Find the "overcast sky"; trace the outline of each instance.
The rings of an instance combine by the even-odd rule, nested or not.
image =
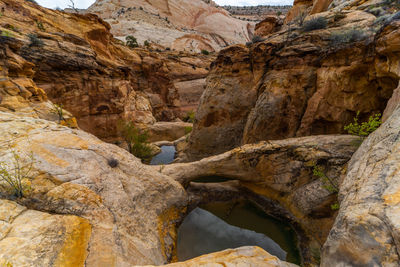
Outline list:
[[[289,5],[293,4],[293,0],[214,0],[217,4],[222,5],[236,5],[240,6],[247,5],[269,5],[267,4],[274,5]],[[69,0],[35,0],[41,5],[50,8],[61,7],[59,8],[64,8],[69,7],[67,6],[71,4]],[[95,0],[74,0],[76,8],[86,8],[90,6],[91,4],[95,2]]]

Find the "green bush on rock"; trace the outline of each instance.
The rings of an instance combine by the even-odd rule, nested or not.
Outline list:
[[[119,132],[121,136],[127,144],[129,152],[143,161],[149,161],[152,156],[152,150],[148,142],[148,136],[147,132],[142,132],[136,127],[132,121],[120,121],[117,126]]]
[[[35,161],[32,152],[25,157],[28,158],[28,162],[23,162],[19,152],[18,154],[13,148],[12,150],[11,145],[9,145],[12,156],[11,164],[0,160],[0,180],[6,184],[6,189],[10,191],[11,194],[18,198],[24,197],[30,189],[26,182],[26,181],[31,179],[30,175]]]
[[[381,115],[379,113],[369,117],[369,120],[366,122],[359,123],[359,113],[361,112],[357,112],[357,114],[353,122],[343,128],[350,134],[355,135],[356,135],[362,138],[366,137],[373,132],[382,124]]]

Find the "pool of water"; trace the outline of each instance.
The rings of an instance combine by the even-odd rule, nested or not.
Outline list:
[[[178,231],[178,259],[183,261],[189,259],[205,254],[214,252],[230,248],[236,248],[242,246],[258,246],[283,260],[298,264],[301,262],[297,245],[297,239],[294,230],[287,224],[265,214],[262,210],[248,200],[235,203],[213,203],[201,206],[192,211],[184,220]]]
[[[175,146],[161,146],[161,152],[152,158],[150,165],[159,165],[168,164],[172,163],[175,157],[175,151],[176,153]]]

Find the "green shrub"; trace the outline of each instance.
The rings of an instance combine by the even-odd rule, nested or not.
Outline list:
[[[133,122],[129,121],[120,121],[117,126],[119,132],[121,136],[126,142],[128,147],[128,151],[135,156],[145,161],[149,160],[152,156],[152,150],[148,143],[148,136],[147,132],[142,132],[137,128],[135,126]]]
[[[44,27],[42,22],[40,21],[36,21],[36,24],[39,30],[44,31],[45,31],[45,27]]]
[[[302,12],[293,20],[298,24],[300,25],[298,26],[303,26],[304,21],[307,16],[307,13],[303,11],[304,12]]]
[[[38,38],[39,37],[35,34],[31,34],[33,33],[29,34],[28,33],[28,37],[30,41],[30,42],[29,46],[32,47],[42,47],[44,44],[42,40]]]
[[[183,119],[183,121],[191,123],[194,123],[195,119],[195,113],[194,111],[191,111],[187,112],[187,113]]]
[[[367,36],[364,31],[356,29],[352,29],[342,32],[335,32],[331,33],[330,40],[332,46],[337,46],[337,45],[349,43],[356,42],[360,41],[366,38]]]
[[[335,181],[327,176],[324,171],[324,168],[321,166],[314,164],[313,169],[313,174],[318,177],[321,178],[324,185],[323,187],[332,193],[336,193],[339,191],[339,187],[336,181]]]
[[[126,45],[132,48],[138,47],[139,46],[136,38],[132,36],[128,35],[130,36],[126,36]]]
[[[61,104],[54,104],[53,102],[53,108],[51,109],[51,113],[56,114],[58,117],[59,122],[62,122],[60,121],[64,120],[63,107],[63,105]]]
[[[359,113],[361,112],[357,112],[357,114],[353,122],[343,128],[350,134],[355,135],[364,138],[366,137],[373,132],[382,124],[381,115],[379,113],[369,117],[369,120],[366,122],[359,123]]]
[[[340,206],[339,203],[335,203],[331,205],[331,209],[334,210],[339,210]]]
[[[327,26],[327,21],[325,17],[315,17],[317,18],[313,18],[303,23],[302,30],[305,32],[307,32],[320,29],[325,29]]]
[[[0,181],[5,182],[8,186],[11,192],[15,197],[20,198],[24,196],[29,189],[24,183],[26,179],[31,179],[30,175],[31,173],[34,162],[34,158],[32,152],[27,156],[29,159],[27,163],[23,163],[19,154],[10,146],[10,150],[12,154],[12,160],[11,164],[4,162],[0,162]]]
[[[185,129],[185,135],[186,135],[192,132],[192,126],[187,126],[183,129]]]
[[[201,53],[204,55],[209,55],[210,54],[208,50],[203,50],[205,49],[201,50]]]
[[[1,36],[6,37],[14,37],[14,36],[11,32],[4,30],[1,31]]]
[[[149,41],[147,40],[144,41],[144,46],[149,47],[150,45]]]
[[[343,13],[339,12],[335,12],[334,17],[333,17],[335,22],[339,21],[347,16]]]

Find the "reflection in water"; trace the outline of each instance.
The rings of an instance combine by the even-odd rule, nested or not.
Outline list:
[[[162,146],[161,148],[161,152],[152,158],[150,165],[157,165],[168,164],[172,162],[173,162],[175,155],[176,149],[175,151],[175,146]]]
[[[230,248],[236,248],[242,246],[258,246],[283,260],[295,263],[300,264],[300,260],[299,253],[296,246],[297,242],[295,234],[289,225],[275,219],[269,216],[250,202],[245,201],[237,203],[211,203],[194,210],[187,216],[178,231],[178,260],[187,260],[201,255],[218,251]]]
[[[185,260],[193,258],[197,256],[230,248],[234,248],[251,245],[260,247],[283,260],[286,260],[286,252],[280,248],[280,246],[271,239],[263,234],[230,225],[211,213],[200,208],[195,208],[185,219],[179,230],[178,239],[178,256],[179,260]]]

